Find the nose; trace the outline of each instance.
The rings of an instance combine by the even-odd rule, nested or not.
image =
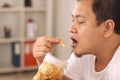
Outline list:
[[[77,29],[75,27],[74,22],[69,28],[69,32],[72,33],[77,33]]]

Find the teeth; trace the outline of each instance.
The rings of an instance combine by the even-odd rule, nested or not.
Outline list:
[[[60,43],[64,48],[65,46],[65,44],[61,39]]]

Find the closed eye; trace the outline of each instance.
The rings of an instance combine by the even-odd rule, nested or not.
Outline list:
[[[77,22],[80,24],[85,24],[84,20],[83,22]]]

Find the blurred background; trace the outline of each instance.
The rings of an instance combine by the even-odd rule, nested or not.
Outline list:
[[[71,13],[75,5],[77,0],[0,0],[0,80],[32,80],[32,78],[35,74],[38,68],[35,60],[33,56],[32,55],[32,48],[35,41],[37,37],[44,36],[49,36],[58,37],[62,39],[65,43],[65,47],[64,49],[61,45],[57,45],[57,46],[54,52],[54,56],[58,57],[59,59],[66,60],[68,59],[70,55],[72,50],[70,46],[71,43],[70,38],[70,34],[68,30],[71,24],[72,20]]]

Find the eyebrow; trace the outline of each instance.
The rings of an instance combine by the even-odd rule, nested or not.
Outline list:
[[[80,14],[76,15],[75,16],[75,17],[80,18],[82,18],[86,19],[86,17],[82,15],[78,15]],[[73,15],[72,13],[72,17],[74,17]]]

